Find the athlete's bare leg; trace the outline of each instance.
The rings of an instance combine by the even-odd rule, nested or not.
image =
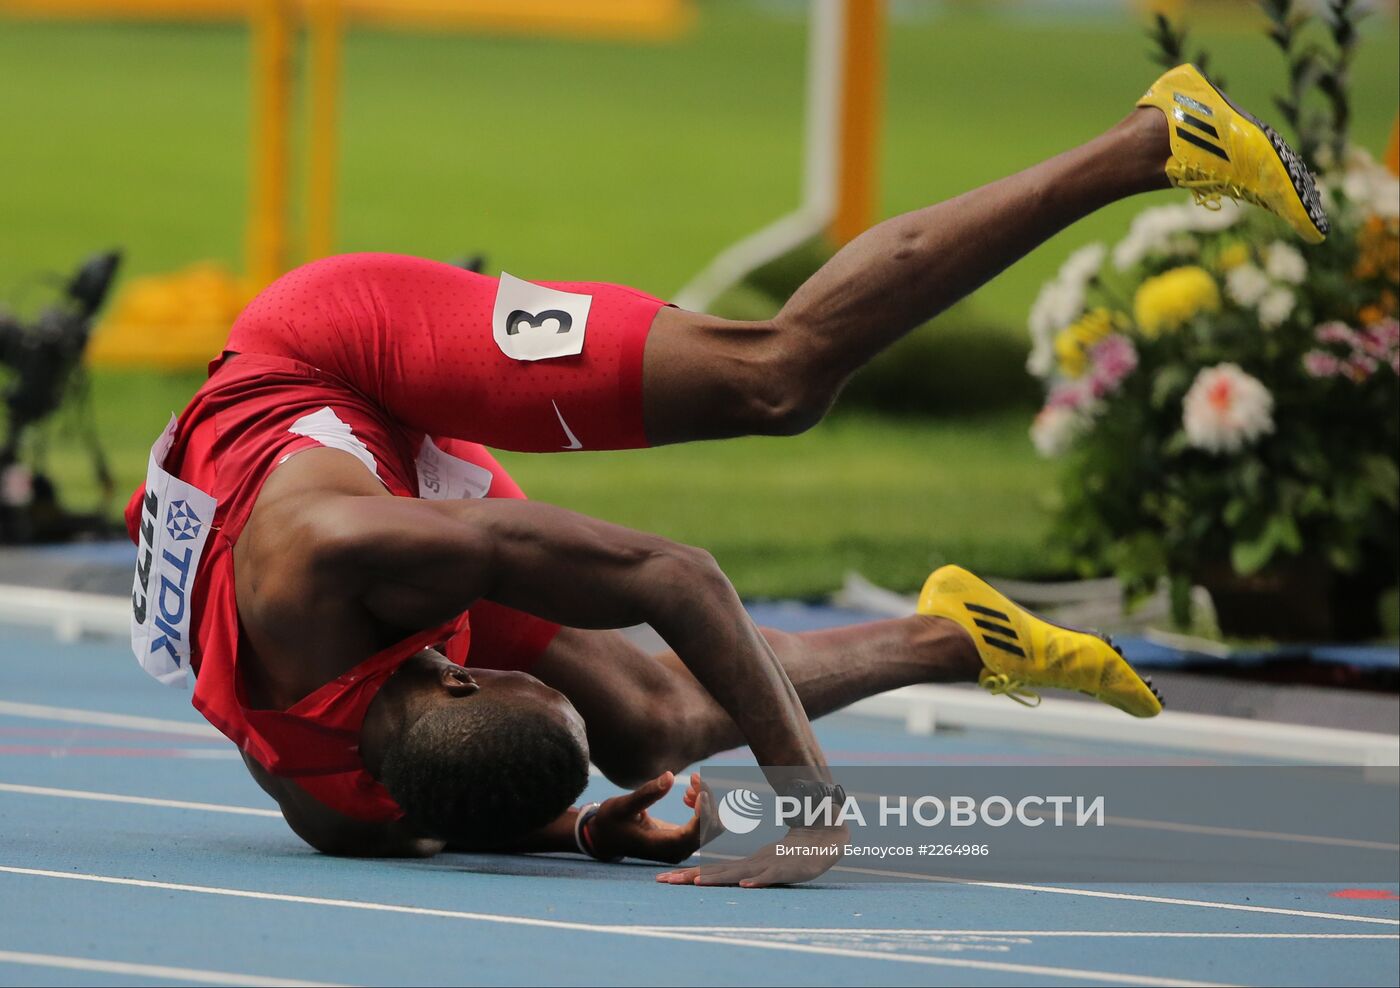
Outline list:
[[[945,202],[887,220],[849,243],[803,285],[770,322],[738,323],[673,308],[659,312],[646,346],[644,369],[645,419],[649,442],[659,444],[760,433],[784,434],[802,431],[823,416],[848,377],[881,349],[969,293],[1061,229],[1102,207],[1130,195],[1169,187],[1162,165],[1171,154],[1165,116],[1154,108],[1139,108],[1101,137],[1029,169]]]
[[[675,771],[744,742],[734,723],[672,653],[650,655],[616,632],[582,631],[565,627],[530,672],[566,695],[585,719],[593,761],[616,783],[636,785],[667,770]],[[967,634],[950,621],[917,616],[799,634],[762,629],[793,684],[809,718],[820,717],[863,698],[908,685],[927,682],[975,682],[982,664]]]

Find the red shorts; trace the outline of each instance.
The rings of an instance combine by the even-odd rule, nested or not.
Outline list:
[[[662,301],[626,287],[590,282],[525,282],[504,274],[498,279],[415,257],[369,253],[333,257],[296,269],[272,284],[252,301],[233,326],[227,350],[284,357],[307,364],[348,385],[382,409],[396,423],[429,435],[453,437],[502,449],[533,452],[635,448],[647,445],[642,413],[642,361],[647,334]]]

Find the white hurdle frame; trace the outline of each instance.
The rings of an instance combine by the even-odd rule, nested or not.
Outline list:
[[[839,123],[843,77],[844,16],[847,0],[812,0],[807,51],[803,168],[801,201],[797,209],[724,249],[700,272],[674,295],[673,301],[680,308],[704,312],[715,299],[755,269],[779,257],[825,231],[834,217],[836,208]]]

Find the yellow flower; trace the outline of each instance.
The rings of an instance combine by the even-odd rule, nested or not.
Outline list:
[[[1067,377],[1076,378],[1082,375],[1087,367],[1089,350],[1098,342],[1116,330],[1124,328],[1125,316],[1100,307],[1092,310],[1056,335],[1054,346],[1060,370]]]
[[[1219,311],[1221,302],[1218,286],[1209,273],[1197,266],[1185,266],[1167,271],[1160,275],[1146,280],[1139,286],[1134,299],[1134,314],[1136,322],[1144,336],[1153,339],[1163,332],[1175,330],[1199,313]]]
[[[1253,260],[1249,246],[1239,241],[1234,241],[1227,246],[1217,255],[1217,265],[1220,270],[1227,272]]]
[[[1400,224],[1385,221],[1377,216],[1371,216],[1358,234],[1358,258],[1354,271],[1355,276],[1364,279],[1380,278],[1392,284],[1400,280]]]

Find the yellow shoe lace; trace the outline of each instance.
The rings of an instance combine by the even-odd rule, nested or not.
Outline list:
[[[981,679],[980,686],[994,695],[1005,695],[1021,705],[1034,708],[1040,705],[1041,701],[1039,694],[1026,688],[1021,681],[1015,680],[1004,674],[993,674]]]
[[[1222,178],[1217,174],[1194,165],[1182,164],[1174,181],[1178,187],[1190,191],[1196,204],[1213,211],[1221,210],[1221,197],[1226,196],[1237,201],[1242,200],[1266,208],[1270,206],[1258,194],[1242,187],[1236,183]]]

